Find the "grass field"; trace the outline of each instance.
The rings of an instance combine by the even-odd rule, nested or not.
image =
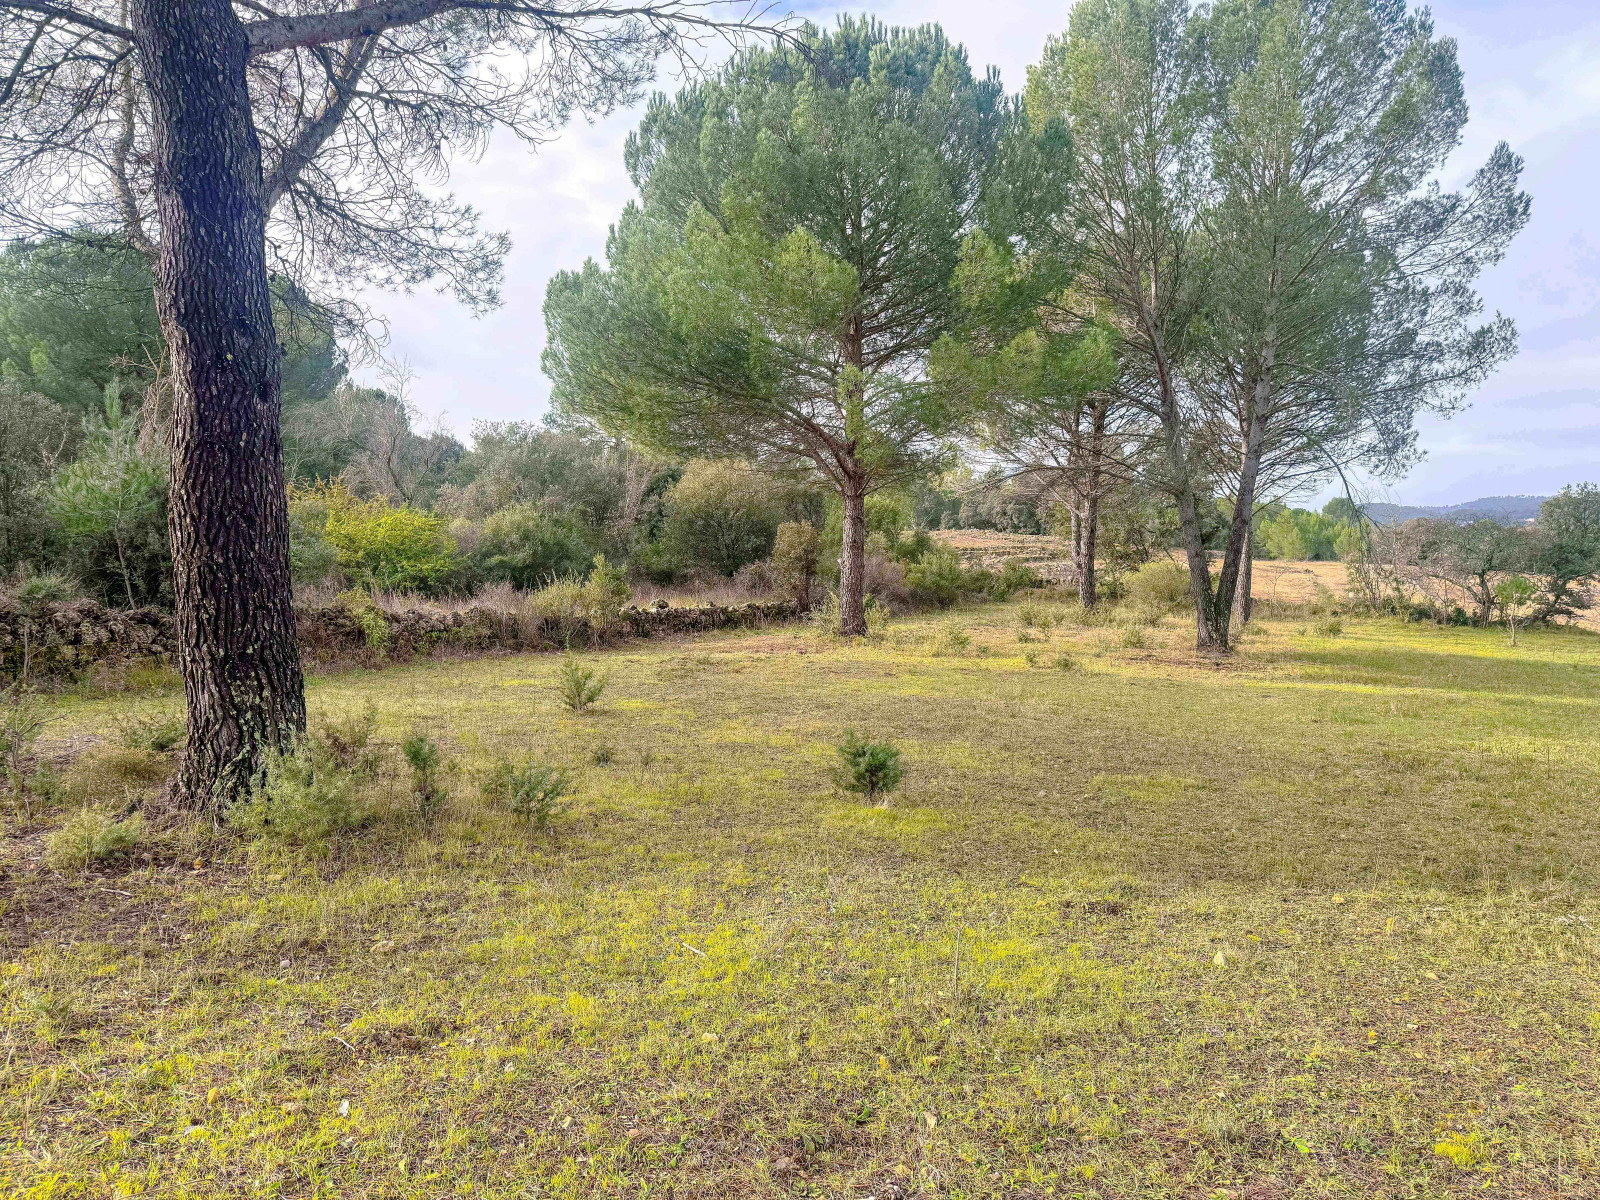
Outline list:
[[[1501,632],[1369,622],[1259,624],[1228,662],[1197,659],[1177,618],[1154,630],[1022,625],[1017,603],[898,622],[854,647],[797,628],[626,648],[586,656],[612,674],[600,711],[573,717],[557,705],[555,655],[434,663],[313,680],[313,721],[376,704],[388,743],[424,722],[459,761],[447,810],[430,828],[406,818],[399,775],[378,787],[374,826],[316,853],[194,832],[157,836],[155,862],[124,871],[61,876],[40,865],[42,822],[4,840],[2,1192],[14,1196],[605,1197],[1579,1197],[1600,1195],[1600,638],[1575,630],[1534,631],[1514,650]],[[476,794],[473,772],[500,754],[528,754],[574,772],[577,798],[552,838],[530,834]],[[62,702],[49,736],[79,780],[137,780],[150,766],[92,741],[132,713],[178,703],[162,694]],[[910,774],[887,808],[869,807],[832,786],[833,748],[848,727],[898,743]]]

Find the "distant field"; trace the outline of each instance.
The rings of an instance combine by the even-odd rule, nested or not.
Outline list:
[[[373,792],[374,826],[318,853],[195,833],[157,839],[154,866],[60,877],[39,863],[42,825],[12,823],[0,848],[1,1194],[23,1197],[998,1197],[1002,1198],[1581,1197],[1600,1191],[1600,638],[1573,630],[1535,631],[1515,650],[1501,633],[1363,620],[1258,622],[1230,661],[1196,658],[1181,616],[1151,628],[1054,624],[1067,608],[1019,602],[895,622],[862,646],[791,628],[586,654],[612,677],[601,712],[575,718],[555,703],[556,655],[424,664],[313,680],[315,721],[375,704],[389,744],[422,722],[459,760],[446,813],[430,828],[404,816],[404,784],[392,774]],[[150,784],[149,764],[110,736],[120,723],[179,703],[162,694],[59,703],[50,745],[112,799]],[[576,802],[552,838],[529,834],[476,792],[475,773],[500,754],[529,754],[575,772]],[[910,769],[905,789],[879,810],[833,788],[834,747],[848,727],[896,742]]]
[[[1069,578],[1070,547],[1063,539],[1042,535],[1012,534],[975,530],[938,531],[933,536],[961,552],[963,558],[975,562],[1000,562],[1013,557],[1029,563],[1045,578],[1056,580]],[[1347,587],[1346,569],[1341,562],[1258,560],[1253,563],[1252,594],[1258,601],[1275,599],[1295,603],[1314,600],[1319,584],[1341,598]],[[1600,609],[1583,615],[1578,625],[1600,633]]]

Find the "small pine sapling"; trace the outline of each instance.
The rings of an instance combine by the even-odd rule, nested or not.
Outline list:
[[[558,683],[558,692],[562,705],[575,714],[584,713],[597,703],[609,682],[609,675],[598,675],[592,670],[583,666],[577,656],[569,652],[565,658]]]
[[[431,823],[441,812],[448,794],[440,778],[444,764],[441,750],[437,742],[418,731],[402,743],[402,752],[412,771],[414,792],[420,818]]]
[[[869,801],[875,801],[881,806],[887,805],[887,795],[897,789],[905,777],[905,770],[899,750],[890,743],[870,741],[859,737],[851,729],[836,749],[841,763],[835,777],[841,789],[862,795]]]

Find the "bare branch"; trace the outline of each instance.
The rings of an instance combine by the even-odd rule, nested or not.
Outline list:
[[[126,41],[131,42],[133,37],[131,30],[65,5],[44,0],[0,0],[0,11],[26,12],[61,21]]]

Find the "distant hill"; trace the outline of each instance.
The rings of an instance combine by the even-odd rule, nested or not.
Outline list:
[[[1450,506],[1411,506],[1383,503],[1365,504],[1364,511],[1377,524],[1390,524],[1422,517],[1441,517],[1466,521],[1486,518],[1505,523],[1522,523],[1536,518],[1540,506],[1547,497],[1539,496],[1494,496]]]

